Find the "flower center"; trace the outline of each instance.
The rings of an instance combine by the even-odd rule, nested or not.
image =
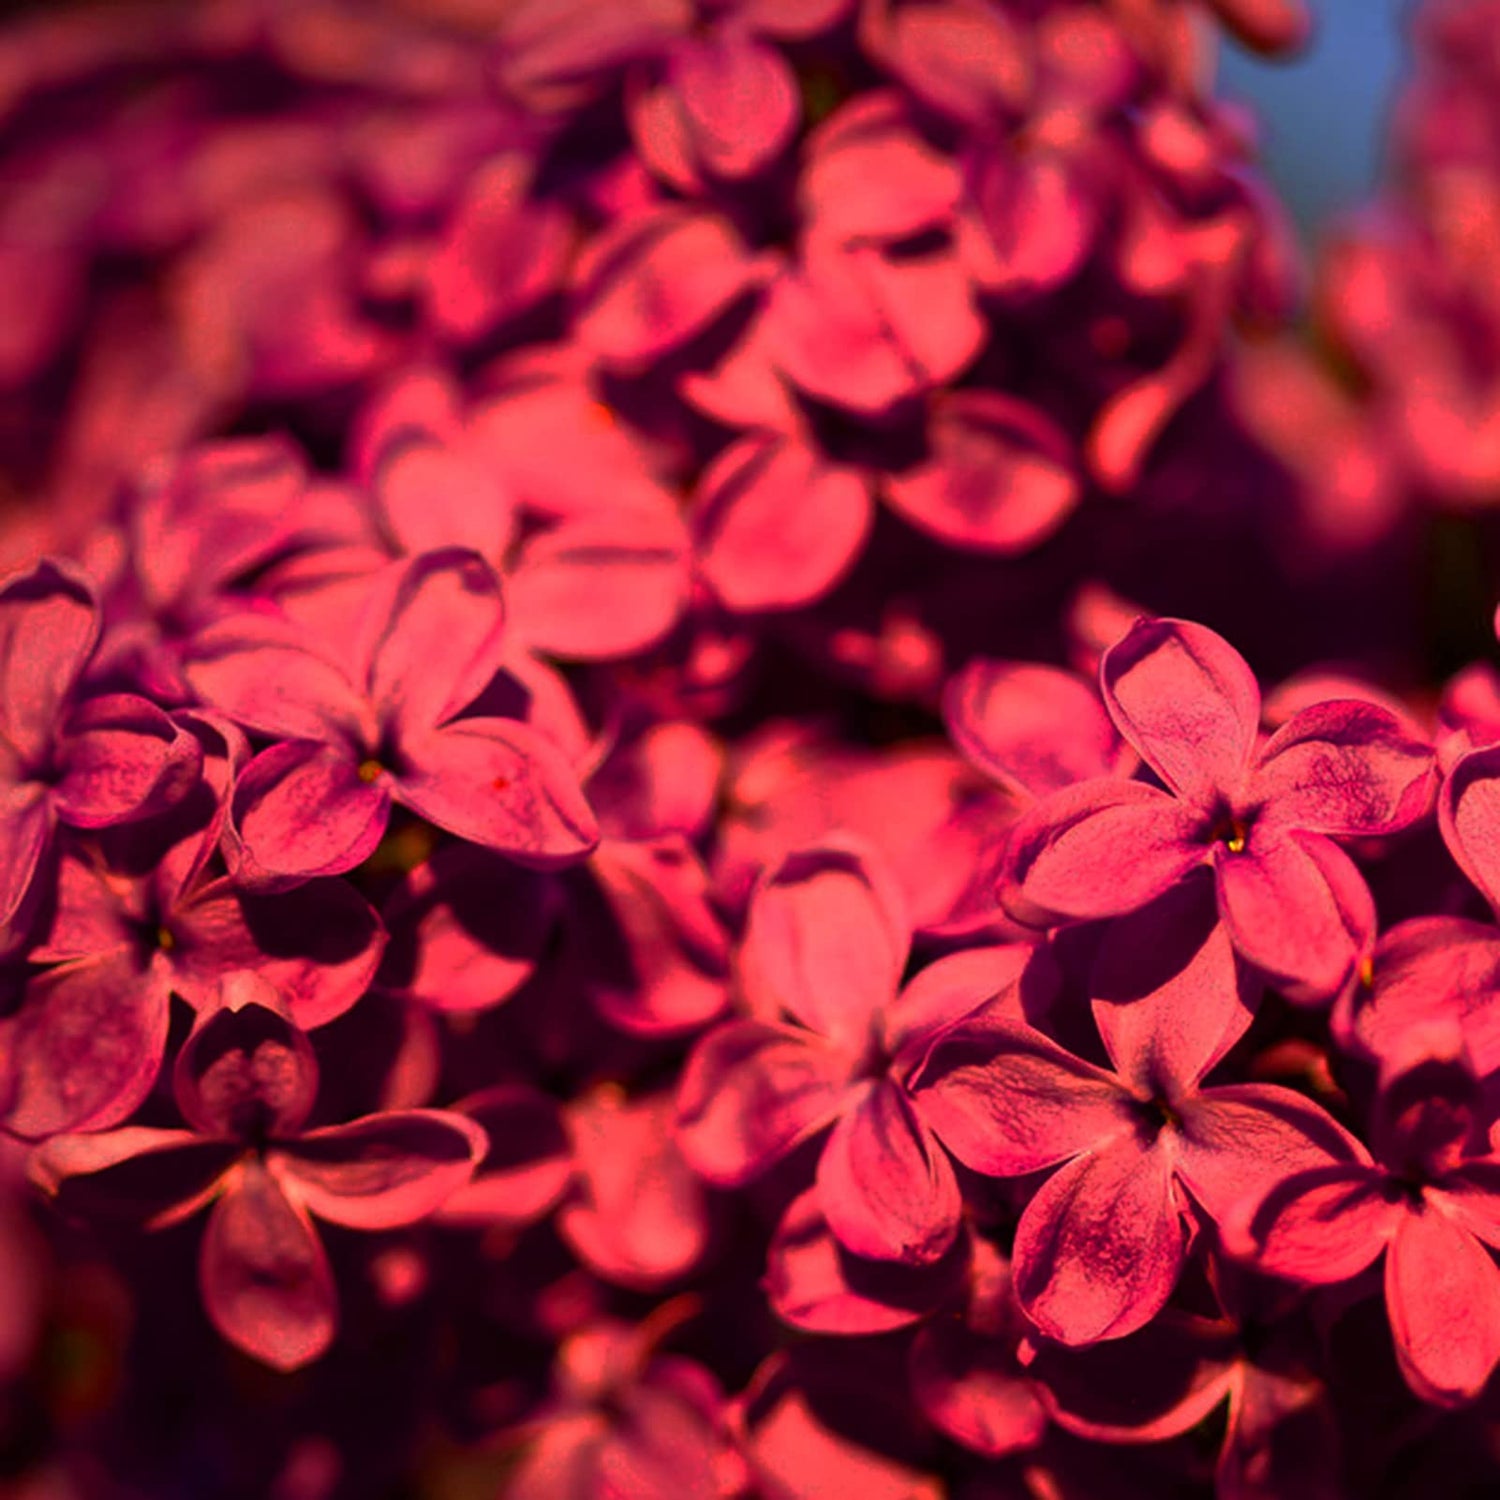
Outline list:
[[[357,769],[357,776],[362,783],[371,784],[377,781],[384,772],[385,768],[380,761],[374,758],[368,758],[361,762]]]
[[[1209,827],[1209,842],[1222,845],[1230,854],[1241,854],[1245,851],[1248,833],[1248,823],[1241,818],[1226,812],[1219,815]]]

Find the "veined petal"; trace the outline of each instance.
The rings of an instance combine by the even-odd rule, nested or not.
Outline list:
[[[34,892],[38,869],[52,842],[55,820],[52,804],[43,787],[33,783],[0,785],[0,950],[8,946],[12,926],[28,907],[26,898]]]
[[[1015,1286],[1023,1309],[1046,1335],[1070,1346],[1122,1337],[1143,1327],[1159,1312],[1175,1287],[1186,1253],[1186,1229],[1172,1180],[1170,1154],[1132,1134],[1121,1135],[1102,1148],[1075,1158],[1046,1181],[1027,1207],[1018,1226],[1013,1255]]]
[[[288,1201],[264,1168],[250,1160],[239,1165],[232,1186],[220,1199],[210,1217],[200,1253],[199,1278],[205,1310],[222,1336],[252,1357],[283,1371],[298,1368],[321,1356],[332,1342],[337,1318],[337,1302],[332,1273],[321,1244],[306,1214]]]
[[[1007,1021],[978,1018],[957,1024],[938,1039],[911,1085],[913,1098],[920,1115],[954,1155],[972,1170],[995,1176],[1019,1175],[1054,1165],[1080,1153],[1097,1149],[1135,1128],[1131,1097],[1113,1076],[1077,1058],[1031,1028]]]
[[[43,760],[68,700],[93,652],[101,629],[97,606],[89,585],[68,565],[48,559],[0,584],[0,737],[28,764]]]
[[[1409,1384],[1420,1398],[1441,1406],[1463,1405],[1479,1397],[1500,1358],[1500,1271],[1487,1249],[1436,1205],[1424,1205],[1420,1211],[1404,1213],[1390,1246],[1385,1267],[1385,1290],[1398,1361]]]
[[[685,1065],[678,1098],[678,1136],[684,1154],[696,1171],[719,1186],[736,1186],[754,1178],[837,1116],[845,1096],[852,1060],[816,1037],[784,1027],[744,1020],[723,1025],[700,1040]]]
[[[373,852],[386,828],[391,798],[384,778],[367,782],[348,752],[312,741],[294,740],[275,745],[255,756],[238,779],[233,797],[230,834],[239,856],[232,873],[240,884],[259,890],[285,889],[317,876],[338,874],[353,868]]]
[[[1106,705],[1123,735],[1171,788],[1198,802],[1238,789],[1254,750],[1260,711],[1260,692],[1251,669],[1229,643],[1208,628],[1180,620],[1143,618],[1101,658],[1100,673]]]
[[[520,862],[545,868],[579,861],[598,843],[599,829],[574,771],[563,754],[547,738],[516,719],[478,718],[454,722],[403,747],[408,760],[395,784],[397,798],[432,823],[471,842],[500,852]]]
[[[1356,1276],[1376,1260],[1408,1210],[1387,1191],[1387,1175],[1367,1163],[1336,1161],[1298,1174],[1275,1185],[1260,1202],[1240,1200],[1221,1227],[1230,1250],[1248,1258],[1264,1273],[1307,1285],[1333,1284]]]
[[[1011,833],[1001,900],[1017,919],[1044,924],[1050,919],[1094,919],[1133,911],[1160,895],[1208,859],[1209,848],[1199,815],[1170,795],[1140,782],[1100,778],[1065,788],[1032,807],[1018,821]]]
[[[450,1111],[418,1109],[386,1112],[346,1124],[312,1131],[280,1143],[267,1162],[289,1196],[318,1217],[357,1229],[383,1229],[409,1224],[434,1212],[470,1181],[487,1148],[486,1134],[474,1121]]]
[[[959,1231],[962,1206],[957,1179],[945,1153],[896,1084],[884,1079],[871,1082],[836,1124],[824,1148],[817,1171],[819,1202],[831,1230],[846,1248],[866,1258],[918,1265],[935,1263],[951,1247]]]
[[[200,742],[150,701],[128,693],[88,700],[71,714],[60,750],[62,774],[51,795],[58,818],[77,827],[95,829],[129,821],[160,811],[180,799],[199,781],[204,758]]]
[[[1215,854],[1215,866],[1220,912],[1238,953],[1299,999],[1324,1000],[1337,991],[1374,938],[1375,918],[1372,899],[1361,875],[1345,853],[1323,836],[1293,832],[1262,833],[1257,824],[1244,851],[1233,854],[1221,845]]]
[[[1434,780],[1432,747],[1414,738],[1396,715],[1374,703],[1350,700],[1313,705],[1299,711],[1271,737],[1262,751],[1247,794],[1250,801],[1262,804],[1261,823],[1337,836],[1379,835],[1406,827],[1425,813],[1431,804]]]
[[[238,1143],[206,1138],[192,1131],[132,1126],[112,1131],[54,1136],[34,1151],[27,1165],[30,1179],[54,1200],[64,1215],[76,1213],[99,1220],[124,1220],[154,1227],[173,1222],[200,1206],[242,1150]]]

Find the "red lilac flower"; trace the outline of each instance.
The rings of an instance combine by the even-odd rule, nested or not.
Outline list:
[[[752,899],[737,974],[753,1019],[728,1022],[701,1040],[684,1069],[679,1100],[679,1138],[688,1161],[711,1182],[732,1187],[755,1178],[800,1143],[832,1125],[818,1164],[818,1203],[844,1247],[861,1256],[920,1265],[941,1260],[958,1236],[962,1201],[953,1168],[908,1087],[935,1033],[997,993],[1022,982],[1031,950],[1022,947],[956,955],[928,967],[897,994],[910,943],[910,927],[891,879],[871,855],[852,843],[831,842],[790,855],[764,878]]]
[[[463,838],[543,866],[568,861],[585,854],[598,838],[593,817],[562,754],[529,726],[509,718],[457,718],[501,668],[504,645],[500,585],[490,566],[473,553],[452,549],[425,554],[385,574],[374,587],[352,648],[354,671],[312,648],[283,621],[249,616],[222,622],[199,634],[186,672],[201,697],[252,731],[279,740],[247,764],[234,787],[231,829],[240,849],[236,878],[260,888],[284,887],[350,869],[372,852],[385,830],[393,800]]]
[[[1263,1271],[1309,1287],[1355,1278],[1383,1255],[1385,1299],[1401,1370],[1415,1394],[1436,1405],[1459,1405],[1477,1398],[1500,1359],[1500,1273],[1489,1247],[1500,1248],[1500,1165],[1490,1153],[1481,1091],[1459,1027],[1450,1020],[1413,1024],[1384,1060],[1370,1128],[1374,1158],[1356,1141],[1243,1200],[1226,1231],[1227,1241]]]
[[[317,1091],[317,1066],[307,1038],[286,1016],[271,985],[246,972],[223,982],[220,1006],[203,1014],[175,1066],[176,1101],[191,1130],[133,1126],[107,1133],[56,1136],[32,1157],[32,1176],[67,1209],[143,1220],[149,1228],[175,1223],[213,1204],[200,1255],[200,1284],[206,1310],[220,1332],[248,1354],[288,1370],[318,1357],[333,1339],[337,1315],[332,1273],[308,1214],[355,1229],[376,1230],[409,1224],[431,1213],[469,1180],[486,1147],[484,1133],[464,1116],[433,1110],[388,1111],[336,1126],[303,1130]]]
[[[1020,1217],[1013,1255],[1013,1273],[1021,1306],[1045,1334],[1069,1345],[1122,1337],[1144,1326],[1166,1303],[1184,1266],[1197,1211],[1218,1222],[1244,1194],[1279,1181],[1348,1141],[1341,1128],[1321,1110],[1290,1090],[1260,1083],[1203,1087],[1202,1079],[1247,1029],[1252,1013],[1243,996],[1229,1007],[1214,991],[1223,987],[1229,943],[1224,927],[1190,899],[1159,913],[1159,926],[1103,952],[1095,968],[1093,1013],[1113,1068],[1098,1068],[1004,1013],[988,1011],[952,1027],[934,1043],[911,1087],[921,1116],[960,1162],[988,1176],[1016,1176],[1055,1167]]]
[[[59,824],[95,830],[145,817],[183,796],[198,780],[202,758],[197,740],[148,700],[129,694],[89,697],[80,690],[100,635],[99,613],[92,592],[72,570],[49,560],[0,584],[0,852],[0,947],[13,944],[25,919],[27,898],[36,891]]]
[[[1093,779],[1058,792],[1029,811],[1015,827],[1002,899],[1016,917],[1036,923],[1107,917],[1137,910],[1205,865],[1213,870],[1219,913],[1238,954],[1297,997],[1325,998],[1335,992],[1373,939],[1374,913],[1364,879],[1333,839],[1384,834],[1406,827],[1427,811],[1432,773],[1432,755],[1393,714],[1369,702],[1337,701],[1305,708],[1259,746],[1260,691],[1246,663],[1221,637],[1197,624],[1147,618],[1106,652],[1100,667],[1105,704],[1120,731],[1164,785],[1117,779]]]

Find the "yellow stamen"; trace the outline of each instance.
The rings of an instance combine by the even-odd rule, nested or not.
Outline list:
[[[384,769],[379,761],[372,758],[364,761],[358,766],[357,773],[358,779],[365,784],[371,784],[378,780],[382,774]]]

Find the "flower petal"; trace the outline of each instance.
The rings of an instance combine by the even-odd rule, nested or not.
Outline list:
[[[557,1101],[526,1084],[498,1085],[460,1101],[454,1108],[476,1121],[486,1134],[489,1147],[472,1181],[456,1190],[436,1213],[440,1221],[460,1224],[520,1227],[543,1218],[565,1193],[574,1171],[572,1146]]]
[[[1090,975],[1094,1017],[1110,1057],[1121,1077],[1145,1093],[1175,1096],[1192,1088],[1250,1027],[1262,985],[1237,956],[1219,916],[1212,876],[1205,868],[1139,910],[1109,923]]]
[[[475,699],[501,667],[503,657],[505,616],[500,581],[492,565],[477,553],[450,546],[417,556],[387,576],[373,594],[362,618],[355,659],[363,665],[358,676],[381,725],[396,725],[402,740],[418,738]]]
[[[822,1214],[817,1190],[809,1190],[790,1204],[768,1248],[764,1286],[772,1309],[783,1321],[803,1331],[844,1335],[874,1334],[912,1325],[948,1298],[961,1283],[968,1260],[968,1242],[961,1237],[944,1259],[932,1265],[914,1266],[863,1259],[844,1249],[832,1234]]]
[[[1222,846],[1216,851],[1215,868],[1221,915],[1238,952],[1299,1000],[1319,1001],[1335,994],[1374,939],[1375,917],[1372,899],[1361,875],[1345,853],[1322,835],[1289,832],[1261,834],[1258,824],[1251,832],[1248,849],[1232,854]]]
[[[353,759],[343,750],[306,740],[293,740],[274,745],[253,758],[238,779],[233,796],[229,840],[237,855],[231,870],[239,884],[263,891],[286,889],[317,876],[338,874],[353,868],[376,849],[389,819],[390,793],[383,781],[366,782]]]
[[[800,437],[752,432],[726,447],[705,470],[694,496],[692,518],[702,575],[724,606],[735,613],[791,609],[817,601],[843,579],[862,551],[872,527],[874,508],[868,482],[858,470],[830,463]]]
[[[1398,1361],[1409,1384],[1422,1399],[1444,1407],[1466,1404],[1479,1396],[1500,1358],[1500,1270],[1483,1244],[1433,1205],[1403,1216],[1387,1254],[1385,1290]]]
[[[1018,820],[1011,834],[1001,900],[1017,919],[1042,924],[1054,919],[1093,919],[1133,911],[1159,896],[1209,857],[1200,817],[1174,797],[1141,782],[1099,778],[1067,787],[1032,807]]]
[[[1197,802],[1237,790],[1254,749],[1260,714],[1260,693],[1252,671],[1230,644],[1206,627],[1179,620],[1143,618],[1103,655],[1100,670],[1105,702],[1121,732],[1171,788]]]
[[[880,1012],[894,1000],[909,950],[910,930],[898,891],[879,863],[854,846],[832,842],[790,854],[763,878],[752,897],[739,962],[739,979],[753,1012],[768,1020],[785,1013],[855,1057],[863,1053]]]
[[[576,775],[563,754],[546,737],[517,720],[476,717],[445,726],[404,747],[408,760],[396,783],[396,797],[431,822],[464,839],[502,853],[520,862],[544,868],[576,862],[598,844],[599,832]]]
[[[750,1020],[722,1025],[699,1041],[684,1067],[678,1098],[678,1133],[683,1152],[696,1171],[719,1186],[737,1186],[758,1175],[836,1117],[842,1105],[850,1070],[850,1059],[809,1034]]]
[[[1445,843],[1462,870],[1496,909],[1500,911],[1500,745],[1491,745],[1464,755],[1451,769],[1441,789],[1438,808],[1439,823]]]
[[[199,780],[204,758],[200,742],[153,703],[133,695],[121,694],[88,700],[70,716],[61,750],[62,774],[51,795],[59,819],[78,827],[95,829],[144,817],[178,802]]]
[[[1177,1174],[1209,1216],[1216,1221],[1227,1219],[1242,1201],[1260,1202],[1279,1183],[1301,1172],[1326,1166],[1330,1161],[1359,1162],[1362,1154],[1357,1142],[1324,1110],[1290,1089],[1264,1084],[1240,1084],[1209,1089],[1181,1105],[1181,1122],[1175,1136]]]
[[[241,1163],[234,1184],[219,1201],[209,1219],[200,1254],[199,1279],[205,1310],[220,1334],[250,1356],[283,1371],[295,1369],[321,1356],[332,1342],[337,1319],[337,1302],[332,1273],[317,1235],[305,1213],[287,1200],[267,1172],[252,1160]]]
[[[1186,1227],[1173,1185],[1169,1153],[1127,1133],[1065,1165],[1043,1184],[1024,1212],[1017,1229],[1013,1258],[1016,1291],[1024,1311],[1046,1335],[1070,1346],[1122,1337],[1143,1327],[1159,1312],[1175,1287],[1186,1253]]]
[[[917,1266],[941,1260],[958,1235],[963,1207],[956,1177],[946,1154],[896,1084],[884,1079],[870,1083],[835,1125],[818,1163],[817,1182],[820,1205],[832,1232],[846,1248],[863,1257]]]
[[[0,587],[0,736],[27,764],[42,762],[56,732],[65,705],[87,665],[99,637],[100,623],[96,602],[86,581],[68,565],[49,559],[9,578]]]
[[[1336,1161],[1278,1182],[1260,1202],[1241,1200],[1221,1226],[1227,1244],[1236,1253],[1250,1258],[1263,1273],[1307,1285],[1331,1284],[1353,1278],[1375,1261],[1407,1212],[1386,1190],[1386,1175],[1367,1164]]]
[[[1082,1152],[1100,1148],[1135,1126],[1131,1098],[1113,1076],[1073,1056],[1030,1027],[992,1018],[975,1018],[957,1024],[938,1039],[911,1085],[914,1102],[924,1121],[961,1162],[975,1171],[995,1176],[1014,1176],[1052,1166]]]
[[[283,1144],[268,1161],[289,1196],[320,1218],[354,1229],[384,1229],[410,1224],[441,1208],[452,1194],[469,1183],[488,1146],[484,1131],[470,1119],[449,1111],[417,1109],[385,1112],[346,1124],[311,1131]]]
[[[43,788],[34,784],[0,785],[0,950],[7,948],[35,902],[28,904],[28,897],[38,895],[37,872],[52,842],[55,819],[51,801]]]
[[[514,561],[508,580],[508,596],[518,630],[530,647],[542,653],[581,660],[611,660],[640,652],[655,644],[674,627],[687,606],[690,591],[689,540],[685,528],[675,512],[633,509],[570,520],[529,540]]]
[[[1251,783],[1250,798],[1263,804],[1261,822],[1336,836],[1379,835],[1408,826],[1427,811],[1432,801],[1434,770],[1432,747],[1415,738],[1394,714],[1374,703],[1350,700],[1308,706],[1297,713],[1264,745]]]
[[[56,966],[28,980],[20,1009],[0,1024],[0,1063],[10,1075],[4,1119],[7,1130],[30,1140],[68,1131],[100,1129],[124,1121],[146,1097],[158,1073],[166,1049],[168,1026],[168,988],[156,973],[140,973],[127,949]]]
[[[976,658],[950,679],[943,701],[944,719],[953,743],[970,763],[1021,798],[1040,798],[1075,783],[1116,773],[1128,755],[1093,686],[1073,673],[1049,666],[1011,663]]]
[[[155,1227],[177,1220],[202,1205],[222,1175],[241,1153],[239,1143],[205,1139],[193,1131],[132,1126],[113,1131],[55,1136],[33,1152],[27,1164],[30,1179],[52,1198],[63,1215],[79,1214],[101,1221],[129,1221]]]

